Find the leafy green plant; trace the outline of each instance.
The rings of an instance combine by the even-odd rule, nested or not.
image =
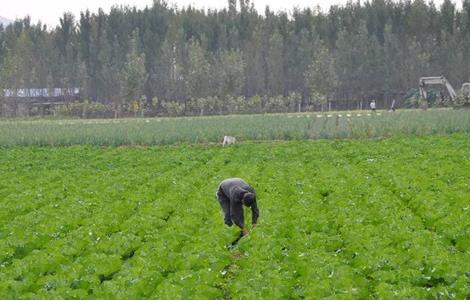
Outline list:
[[[449,136],[399,137],[382,140],[314,141],[296,141],[277,143],[245,143],[226,148],[204,145],[185,145],[166,147],[108,147],[82,146],[60,147],[13,147],[0,149],[0,297],[4,299],[35,298],[109,298],[138,299],[142,298],[201,299],[305,299],[322,297],[363,299],[370,298],[448,298],[465,299],[469,297],[469,238],[470,218],[468,180],[470,140],[468,134],[454,134]],[[224,226],[219,204],[213,195],[218,183],[226,177],[241,176],[254,186],[257,192],[261,216],[259,225],[231,249],[227,247],[238,233],[237,229]]]

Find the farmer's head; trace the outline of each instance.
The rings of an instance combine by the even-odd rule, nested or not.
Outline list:
[[[254,193],[248,192],[246,193],[245,193],[242,199],[242,202],[245,206],[250,207],[251,207],[256,200],[256,197]]]

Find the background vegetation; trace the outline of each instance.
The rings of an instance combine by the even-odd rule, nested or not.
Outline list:
[[[157,0],[150,7],[140,10],[130,7],[114,7],[108,15],[101,11],[95,14],[84,12],[77,16],[64,14],[56,28],[48,28],[42,24],[32,24],[29,18],[18,20],[6,28],[0,27],[0,88],[32,88],[81,87],[83,97],[110,106],[118,115],[124,111],[136,113],[144,108],[156,113],[172,115],[184,114],[206,114],[238,104],[257,112],[281,101],[280,109],[315,106],[319,110],[330,103],[335,109],[351,109],[365,107],[369,100],[377,98],[379,107],[389,106],[395,97],[398,106],[409,91],[412,95],[420,76],[445,75],[458,89],[470,76],[470,0],[463,0],[461,11],[449,0],[445,0],[440,7],[422,0],[404,1],[375,0],[364,2],[350,2],[343,6],[332,6],[326,13],[314,8],[297,10],[290,15],[284,12],[273,12],[267,7],[264,12],[255,11],[249,0],[229,0],[226,9],[205,11],[192,7],[179,9]],[[258,99],[266,99],[261,107]]]

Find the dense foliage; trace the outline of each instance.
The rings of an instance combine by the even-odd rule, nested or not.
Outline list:
[[[176,113],[186,109],[194,113],[213,111],[211,105],[228,106],[224,103],[243,95],[242,101],[247,101],[254,96],[267,97],[287,96],[293,93],[300,96],[303,106],[313,104],[319,107],[329,101],[336,107],[350,109],[360,107],[362,102],[377,98],[379,106],[390,105],[392,99],[400,100],[412,88],[416,88],[420,76],[445,75],[458,89],[470,76],[470,0],[464,0],[460,10],[449,0],[445,0],[440,7],[422,0],[405,1],[375,0],[363,2],[350,2],[344,6],[332,6],[326,13],[315,9],[294,10],[292,14],[272,11],[268,8],[262,13],[256,11],[248,0],[229,0],[227,9],[205,11],[192,7],[178,9],[162,1],[156,0],[151,7],[141,10],[129,7],[114,7],[108,15],[102,11],[95,14],[84,12],[78,17],[65,13],[56,28],[48,28],[41,24],[32,25],[29,19],[18,20],[6,28],[0,28],[0,88],[32,88],[81,87],[85,98],[113,105],[115,111],[120,112],[123,106],[144,106],[166,114]],[[250,111],[259,111],[255,106]]]
[[[196,146],[136,148],[70,147],[26,147],[0,150],[0,299],[137,299],[141,298],[170,299],[307,299],[335,296],[344,299],[468,299],[470,295],[470,218],[469,198],[470,137],[466,134],[442,137],[398,138],[380,141],[337,141],[246,144],[228,147]],[[220,180],[233,176],[243,177],[257,189],[261,214],[260,224],[232,250],[225,247],[236,237],[236,230],[226,228],[214,192]]]
[[[208,117],[107,119],[84,120],[80,119],[70,120],[8,120],[0,121],[0,146],[15,146],[48,145],[57,146],[80,145],[157,145],[165,144],[221,142],[225,135],[235,136],[239,141],[256,140],[284,140],[366,138],[382,138],[394,136],[414,136],[457,133],[470,133],[470,110],[430,110],[426,111],[413,111],[381,112],[345,112],[330,114],[279,114],[216,116]]]

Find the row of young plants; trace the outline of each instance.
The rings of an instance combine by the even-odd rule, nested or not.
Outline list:
[[[60,147],[25,147],[0,150],[0,234],[0,298],[94,298],[223,299],[288,298],[297,299],[326,297],[399,299],[444,298],[466,299],[470,296],[470,220],[468,179],[470,139],[467,134],[450,136],[415,138],[398,138],[379,141],[336,141],[245,144],[222,148],[212,146],[142,147],[101,148],[88,146]],[[226,247],[238,234],[237,229],[225,227],[214,193],[219,182],[226,177],[243,177],[256,188],[261,215],[259,225],[233,249]]]
[[[286,114],[242,115],[207,117],[128,119],[72,120],[0,121],[0,146],[39,146],[50,145],[54,146],[83,145],[156,145],[167,144],[220,142],[225,135],[235,136],[239,141],[254,140],[283,140],[365,138],[379,138],[395,136],[418,136],[431,134],[470,133],[470,110],[432,110],[428,111],[407,111],[391,113],[387,112],[340,112],[332,114]]]

